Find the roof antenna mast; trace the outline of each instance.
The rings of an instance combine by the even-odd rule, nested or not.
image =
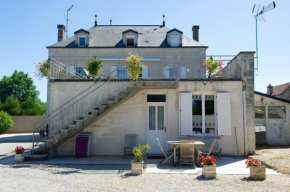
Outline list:
[[[112,19],[110,19],[110,25],[112,25]]]
[[[263,17],[262,15],[267,12],[275,8],[277,3],[273,2],[271,3],[267,6],[263,6],[263,7],[260,11],[260,5],[258,5],[254,4],[252,11],[253,16],[255,20],[256,28],[256,58],[257,64],[255,69],[258,71],[258,29],[257,20],[262,21],[266,22],[266,21]],[[255,10],[256,8],[256,12],[255,14]]]
[[[66,25],[66,40],[68,37],[68,21],[69,21],[68,17],[68,13],[74,6],[75,5],[71,5],[67,10],[67,14]]]

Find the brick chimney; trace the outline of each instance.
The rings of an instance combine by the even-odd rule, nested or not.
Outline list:
[[[61,41],[65,38],[65,26],[63,25],[57,25],[58,31],[58,39],[57,37],[58,42]]]
[[[199,42],[199,26],[193,26],[192,28],[193,34],[193,38],[194,40]]]
[[[269,86],[267,88],[267,93],[265,94],[272,95],[273,91],[273,85],[272,87],[270,83]]]

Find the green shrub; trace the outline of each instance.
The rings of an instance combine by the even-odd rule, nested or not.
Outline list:
[[[133,147],[133,151],[134,157],[133,161],[136,162],[142,162],[144,157],[149,150],[150,148],[151,147],[147,144],[146,144],[142,146],[139,144],[138,143],[138,147]]]
[[[97,58],[89,57],[89,60],[87,64],[87,69],[89,73],[89,76],[93,78],[97,78],[99,75],[101,71],[102,65],[103,60],[101,60]]]
[[[4,133],[5,132],[11,128],[13,127],[14,123],[14,122],[11,116],[9,116],[9,114],[3,111],[0,111],[0,134]]]
[[[138,54],[132,55],[134,54],[129,53],[129,55],[126,59],[126,63],[128,67],[128,73],[132,78],[132,79],[136,80],[139,76],[141,73],[142,75],[142,68],[146,66],[142,65],[141,61],[142,57],[141,58]]]

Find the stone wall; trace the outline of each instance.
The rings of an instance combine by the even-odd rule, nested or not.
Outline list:
[[[224,72],[222,76],[226,78],[233,78],[242,77],[243,83],[244,81],[243,88],[246,93],[246,106],[247,130],[248,150],[248,154],[254,154],[255,152],[255,127],[254,106],[254,56],[255,52],[240,52],[233,60],[229,62],[227,66],[223,70]],[[239,101],[243,103],[243,100]]]
[[[45,116],[12,116],[14,123],[14,127],[5,132],[6,133],[33,133],[33,125],[37,122],[43,119],[45,119]],[[45,122],[45,121],[46,120],[42,121]]]

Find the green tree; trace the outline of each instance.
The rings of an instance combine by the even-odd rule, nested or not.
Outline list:
[[[9,114],[3,111],[0,111],[0,134],[1,134],[13,127],[14,123],[13,119],[12,119],[10,115],[9,117]]]
[[[37,91],[32,79],[25,72],[15,70],[11,77],[4,76],[0,82],[0,110],[6,111],[9,115],[45,115],[46,109],[46,103],[41,102],[41,101],[38,97],[40,91]]]
[[[6,103],[3,103],[1,108],[0,109],[1,110],[2,110],[6,112],[11,115],[20,115],[21,111],[20,101],[16,98],[9,97],[5,102]]]
[[[38,96],[39,92],[37,91],[32,79],[28,75],[28,74],[21,71],[19,71],[15,70],[11,77],[4,76],[1,80],[0,83],[0,95],[2,103],[3,103],[10,97],[16,98],[21,102],[25,101],[26,100],[30,97],[34,98],[35,100]]]

